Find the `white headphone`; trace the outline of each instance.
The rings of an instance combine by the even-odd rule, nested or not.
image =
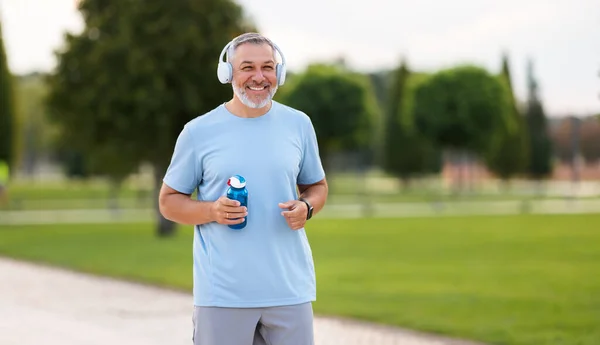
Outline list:
[[[228,48],[233,44],[233,39],[224,47],[221,53],[219,58],[219,62],[217,68],[217,75],[220,82],[224,84],[231,82],[232,78],[233,70],[232,65],[228,62],[222,60]],[[285,58],[282,52],[277,45],[272,42],[271,43],[279,54],[281,56],[282,62],[276,64],[276,70],[277,82],[279,86],[283,85],[285,81],[286,75],[286,63]]]

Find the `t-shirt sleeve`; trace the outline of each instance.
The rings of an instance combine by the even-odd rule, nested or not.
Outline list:
[[[170,164],[162,181],[170,187],[184,194],[191,194],[200,183],[202,176],[202,170],[200,157],[198,157],[187,125],[180,133],[176,142]]]
[[[322,180],[325,176],[325,174],[319,154],[318,143],[315,130],[309,117],[303,127],[304,133],[303,153],[298,179],[298,184],[308,185],[309,184],[313,184]]]

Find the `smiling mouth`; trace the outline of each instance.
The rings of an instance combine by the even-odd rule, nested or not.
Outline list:
[[[247,86],[247,88],[253,91],[262,91],[266,89],[267,87],[268,86],[253,87]]]

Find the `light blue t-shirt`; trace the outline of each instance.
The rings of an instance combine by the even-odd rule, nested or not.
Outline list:
[[[312,184],[322,180],[325,175],[319,156],[316,135],[310,118],[302,112],[274,101],[271,108],[266,114],[256,118],[243,118],[233,115],[223,105],[187,123],[177,139],[172,160],[164,178],[165,184],[182,193],[191,194],[194,190],[198,191],[198,200],[213,201],[226,194],[228,177],[238,174],[247,179],[248,207],[247,226],[240,231],[215,222],[195,226],[193,246],[193,260],[194,304],[198,306],[242,307],[260,307],[297,304],[316,300],[315,272],[311,249],[304,229],[291,230],[282,214],[278,203],[298,199],[297,184]]]

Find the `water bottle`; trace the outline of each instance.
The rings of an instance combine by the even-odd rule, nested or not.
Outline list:
[[[242,206],[247,207],[248,196],[248,192],[246,188],[246,180],[242,176],[238,175],[234,175],[228,179],[227,185],[229,186],[226,193],[227,198],[239,201]],[[245,227],[247,223],[247,217],[244,217],[244,222],[237,224],[232,225],[228,225],[231,229],[239,230]]]

